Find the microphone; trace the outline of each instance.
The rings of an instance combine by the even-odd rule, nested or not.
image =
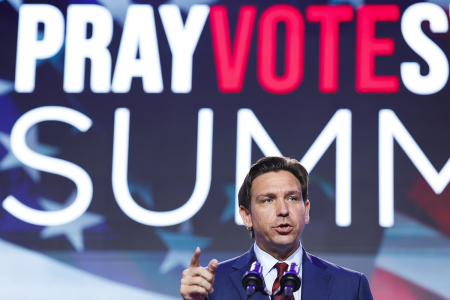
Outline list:
[[[263,283],[262,266],[259,262],[255,261],[252,265],[249,271],[247,271],[244,275],[242,279],[242,284],[245,289],[246,289],[247,295],[247,299],[251,297],[257,291],[264,291],[263,287]]]
[[[287,271],[283,273],[283,274],[280,279],[280,286],[278,290],[273,295],[277,295],[283,293],[287,299],[289,297],[300,288],[301,284],[301,281],[299,277],[299,265],[293,262],[288,267]]]

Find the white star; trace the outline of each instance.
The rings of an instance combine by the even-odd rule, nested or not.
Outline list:
[[[22,167],[34,182],[40,182],[40,174],[38,170],[29,167],[23,164],[16,158],[12,152],[10,144],[10,136],[0,131],[0,142],[8,152],[3,158],[0,162],[0,171],[9,170],[18,167]],[[38,143],[38,133],[37,124],[28,131],[26,138],[27,143],[28,147],[34,151],[47,156],[51,156],[55,155],[59,153],[59,149],[56,147]]]
[[[14,83],[9,81],[0,79],[0,95],[4,95],[7,94],[13,90]]]
[[[174,4],[178,6],[179,6],[180,10],[187,14],[189,13],[189,10],[192,5],[199,4],[213,4],[218,2],[218,0],[170,0],[166,3],[169,4]]]
[[[19,11],[19,7],[20,7],[23,1],[21,0],[8,0],[9,4],[17,11]]]
[[[191,219],[179,225],[179,232],[172,232],[165,230],[159,228],[156,232],[157,234],[163,242],[169,249],[159,269],[160,274],[165,274],[180,265],[186,269],[189,266],[192,255],[197,246],[203,249],[207,248],[211,243],[211,238],[207,237],[202,237],[192,234],[192,226]]]
[[[130,4],[132,4],[132,0],[97,0],[98,2],[108,9],[113,17],[122,27],[125,21],[127,9]]]
[[[193,252],[192,250],[187,251],[185,250],[171,250],[165,255],[164,260],[159,269],[160,274],[165,274],[180,265],[185,269],[189,267],[191,259]]]
[[[101,215],[89,212],[85,212],[82,216],[75,220],[69,223],[63,225],[53,226],[48,226],[43,229],[40,233],[40,237],[44,239],[51,238],[56,236],[65,235],[77,252],[84,252],[84,245],[83,230],[87,228],[95,226],[104,222],[105,217]],[[40,198],[39,203],[45,210],[49,211],[53,211],[62,209],[66,207],[72,203],[76,196],[76,191],[74,191],[69,197],[64,205],[60,204],[44,198]]]

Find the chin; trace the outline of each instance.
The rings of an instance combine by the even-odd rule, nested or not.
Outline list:
[[[292,237],[279,237],[273,241],[279,245],[296,245],[294,244],[298,243],[299,239]]]

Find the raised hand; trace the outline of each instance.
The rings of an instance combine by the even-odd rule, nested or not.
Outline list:
[[[204,300],[207,295],[213,293],[213,284],[215,276],[216,271],[218,266],[218,262],[216,259],[212,259],[209,263],[207,268],[200,267],[200,255],[201,251],[199,247],[197,247],[193,255],[188,269],[183,271],[182,276],[180,291],[182,297],[186,300]]]

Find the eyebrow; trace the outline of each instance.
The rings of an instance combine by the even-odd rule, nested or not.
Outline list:
[[[261,194],[257,196],[257,198],[262,197],[272,197],[276,196],[276,194],[271,192],[269,192],[267,193]],[[301,192],[300,192],[296,190],[291,190],[286,193],[286,195],[301,195]]]

